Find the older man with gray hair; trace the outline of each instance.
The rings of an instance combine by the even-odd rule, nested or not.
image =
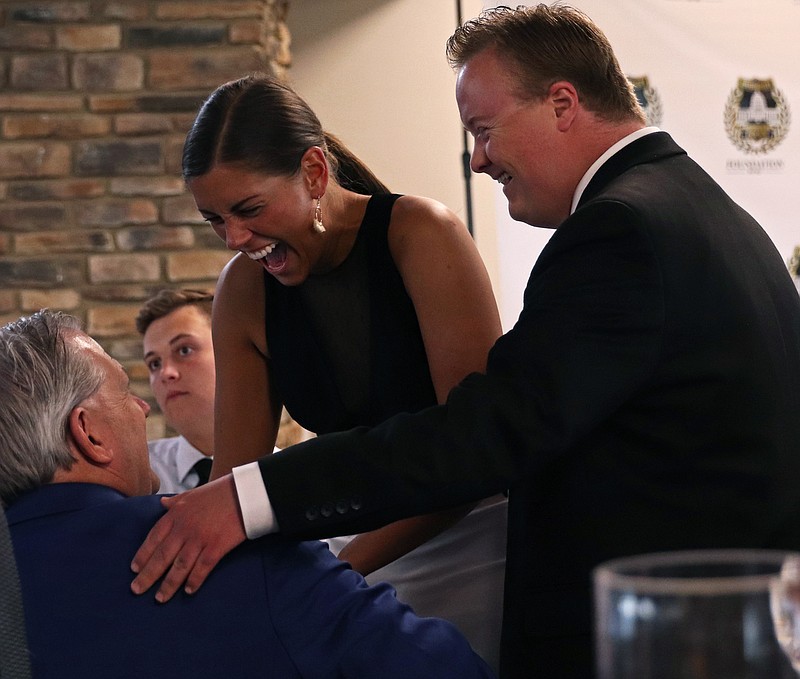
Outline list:
[[[103,677],[281,678],[306,677],[488,677],[492,674],[453,626],[441,620],[420,618],[396,599],[390,586],[367,587],[361,576],[336,559],[321,542],[300,543],[269,537],[232,552],[198,596],[182,596],[168,608],[129,592],[129,558],[163,510],[154,489],[159,483],[149,464],[145,427],[149,406],[131,391],[125,370],[82,330],[74,317],[45,310],[0,328],[0,497],[5,505],[19,570],[33,673],[37,679]]]

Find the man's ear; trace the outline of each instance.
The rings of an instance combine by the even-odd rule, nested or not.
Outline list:
[[[557,127],[559,131],[567,131],[572,124],[578,111],[579,105],[579,99],[578,94],[574,86],[569,81],[557,81],[551,85],[548,91],[547,98],[551,102],[556,117]]]
[[[99,423],[95,415],[88,409],[78,405],[71,412],[68,419],[69,434],[77,452],[92,464],[105,465],[113,459],[113,452],[105,447],[101,428],[97,426]]]
[[[311,194],[315,197],[324,195],[329,179],[329,166],[322,149],[318,146],[313,146],[306,150],[301,159],[301,169],[306,184]]]

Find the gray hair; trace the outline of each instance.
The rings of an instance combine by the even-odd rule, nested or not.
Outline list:
[[[102,368],[67,338],[82,331],[78,318],[59,312],[44,309],[27,317],[23,317],[0,328],[0,466],[0,499],[6,505],[22,492],[51,482],[57,469],[70,469],[74,461],[68,444],[68,417],[75,407],[98,390],[103,380]]]

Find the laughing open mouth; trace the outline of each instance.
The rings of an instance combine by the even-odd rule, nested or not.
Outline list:
[[[260,261],[270,273],[276,272],[281,270],[285,264],[287,256],[287,247],[283,242],[278,241],[255,251],[245,251],[245,253],[252,261]]]

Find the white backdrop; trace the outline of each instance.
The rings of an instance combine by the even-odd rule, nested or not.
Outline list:
[[[800,0],[597,0],[569,0],[593,18],[610,39],[625,73],[632,78],[646,77],[651,88],[648,109],[657,116],[656,124],[667,132],[739,203],[761,223],[787,263],[800,241]],[[509,329],[520,312],[523,291],[531,266],[552,232],[513,222],[508,216],[506,201],[498,187],[496,194],[500,300],[504,327]],[[754,95],[753,104],[768,102],[759,112],[767,118],[772,140],[747,138],[737,143],[729,136],[743,129],[752,131],[740,117],[749,115],[741,109],[742,95],[736,91],[740,81],[771,81],[771,86],[764,84],[765,96]],[[485,6],[515,3],[489,3]]]

